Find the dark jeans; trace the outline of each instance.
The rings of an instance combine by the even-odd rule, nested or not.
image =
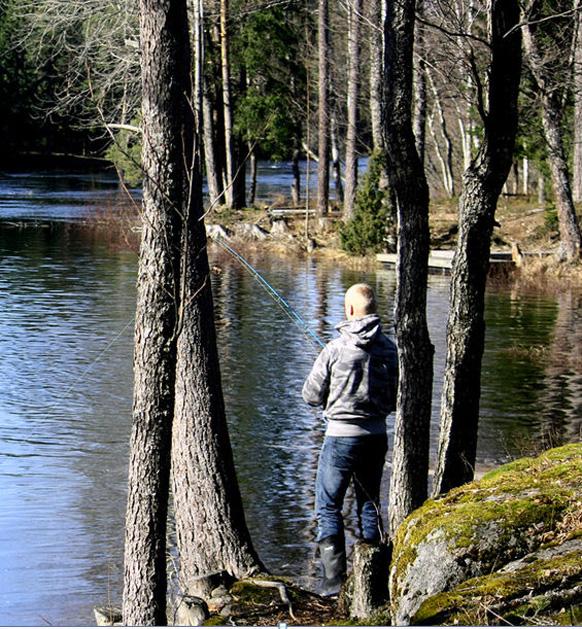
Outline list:
[[[344,536],[344,527],[342,513],[343,502],[350,480],[354,479],[360,534],[365,541],[378,541],[381,533],[381,522],[379,508],[379,496],[380,486],[387,447],[387,438],[384,434],[358,437],[325,437],[319,460],[316,482],[316,512],[318,523],[318,542],[329,536]]]

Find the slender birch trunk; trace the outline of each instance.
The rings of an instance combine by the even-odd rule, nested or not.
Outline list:
[[[223,111],[225,147],[225,199],[227,207],[232,209],[234,206],[234,150],[230,74],[229,36],[228,32],[229,0],[220,0],[220,39],[221,61],[222,87]]]
[[[431,72],[429,68],[426,68],[426,75],[427,81],[433,96],[433,106],[438,116],[440,134],[444,143],[445,155],[441,153],[440,147],[434,127],[433,121],[434,115],[429,118],[429,127],[434,144],[438,160],[441,166],[442,175],[444,188],[450,198],[454,197],[455,191],[453,168],[453,143],[449,133],[446,119],[442,105],[440,96]]]
[[[372,133],[373,149],[384,152],[384,135],[382,131],[382,120],[383,98],[382,80],[384,47],[384,41],[382,24],[385,18],[385,0],[369,0],[369,19],[370,71],[369,79],[370,87],[370,113]]]
[[[363,0],[350,0],[348,12],[348,81],[347,114],[346,153],[344,203],[343,221],[349,220],[353,217],[355,196],[358,180],[358,160],[357,151],[360,78],[360,28]]]
[[[425,39],[425,28],[423,24],[417,21],[415,28],[414,61],[414,132],[417,152],[422,163],[424,164],[425,154],[426,120],[427,103],[426,92],[426,87],[427,79],[426,75],[425,48],[426,44]],[[416,15],[422,18],[424,9],[424,0],[417,0]]]
[[[329,66],[330,44],[329,21],[329,0],[318,0],[318,136],[318,182],[317,211],[320,216],[327,215],[329,200],[329,131],[330,125],[329,94],[330,72]]]
[[[249,142],[248,145],[249,152],[250,170],[250,185],[248,195],[248,204],[251,208],[254,205],[256,196],[257,182],[257,158],[255,148],[252,142]]]
[[[342,178],[340,154],[338,145],[337,128],[337,123],[335,115],[332,115],[331,120],[331,127],[330,131],[331,139],[331,147],[332,169],[334,180],[335,199],[338,205],[343,205],[344,199],[344,191]]]
[[[573,201],[570,177],[564,144],[563,132],[561,127],[562,111],[557,97],[550,84],[549,78],[546,74],[536,38],[531,26],[526,24],[523,29],[524,44],[527,61],[541,95],[542,122],[547,148],[554,198],[557,210],[560,234],[560,256],[568,260],[576,260],[580,258],[582,243],[582,234],[579,226]]]

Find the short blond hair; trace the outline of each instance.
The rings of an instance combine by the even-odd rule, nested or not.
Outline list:
[[[365,283],[358,283],[353,285],[346,291],[345,298],[345,304],[353,306],[354,314],[358,316],[364,316],[375,313],[377,308],[375,293],[371,286]]]

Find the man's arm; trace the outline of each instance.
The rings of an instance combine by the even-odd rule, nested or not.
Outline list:
[[[302,392],[302,396],[305,401],[312,406],[318,406],[325,405],[329,393],[330,377],[330,349],[326,346],[321,352],[316,360],[310,373],[304,383]]]

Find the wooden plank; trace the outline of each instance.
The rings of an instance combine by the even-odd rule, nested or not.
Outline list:
[[[452,265],[454,254],[454,250],[435,250],[430,252],[428,262],[429,269],[449,270],[452,269]],[[510,252],[492,252],[490,258],[490,264],[512,263]],[[393,253],[381,253],[376,256],[377,261],[387,265],[396,266],[397,254]]]

